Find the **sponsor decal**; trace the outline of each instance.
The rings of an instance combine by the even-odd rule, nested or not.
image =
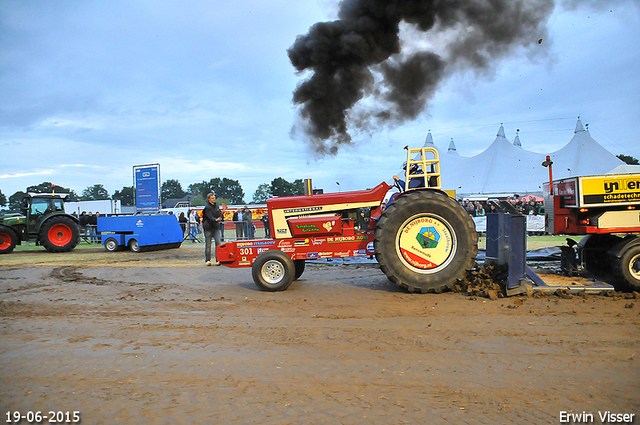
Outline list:
[[[240,262],[237,264],[242,265],[249,265],[252,263],[248,262],[244,261],[246,262]]]
[[[282,248],[281,251],[285,253],[291,253],[296,252],[296,249],[294,248]]]
[[[258,254],[260,254],[264,252],[269,250],[271,248],[258,248],[257,251]]]
[[[434,217],[424,216],[415,219],[408,223],[402,231],[400,238],[400,250],[403,258],[407,263],[416,268],[423,270],[429,270],[434,269],[442,265],[450,259],[453,251],[453,237],[451,233],[444,223]]]
[[[346,251],[342,252],[336,252],[335,251],[334,256],[339,257],[347,257],[351,256],[351,251]]]
[[[141,219],[137,221],[136,224],[137,227],[143,227],[144,224],[142,220]]]
[[[363,256],[367,255],[365,249],[361,249],[359,250],[354,250],[353,253],[354,256]]]
[[[374,249],[374,244],[373,242],[369,242],[367,245],[367,251],[372,252],[372,253],[376,251]]]
[[[277,241],[254,241],[250,242],[238,242],[237,245],[239,247],[255,247],[266,246],[275,245]]]
[[[639,202],[640,198],[640,176],[636,176],[622,177],[621,176],[609,178],[595,177],[592,178],[586,177],[582,179],[582,184],[584,200],[584,204],[611,203]]]
[[[287,233],[287,229],[276,229],[276,232],[279,234],[285,234]]]
[[[349,242],[357,240],[365,240],[369,238],[369,236],[367,235],[359,235],[355,236],[339,236],[326,238],[329,243],[336,243]]]
[[[333,252],[319,252],[319,256],[320,258],[324,258],[333,256]]]
[[[307,259],[318,259],[319,257],[319,253],[313,253],[309,252],[311,253],[307,253]]]
[[[330,221],[323,223],[323,227],[325,228],[327,232],[330,232],[335,225],[335,221]]]
[[[432,248],[436,248],[440,239],[440,235],[436,228],[432,226],[426,227],[421,228],[416,238],[422,248],[428,249]]]
[[[318,207],[296,208],[292,209],[285,209],[284,212],[286,214],[296,213],[307,212],[313,212],[320,211],[324,208],[320,206]]]
[[[296,223],[296,229],[298,229],[302,231],[303,232],[320,232],[320,229],[315,226],[317,225],[313,224],[307,224],[297,225]]]
[[[278,242],[278,247],[288,247],[292,246],[292,242],[288,240],[282,240]]]
[[[302,240],[294,241],[294,246],[308,246],[310,241],[309,239],[304,239],[306,240]]]
[[[315,245],[320,245],[322,244],[327,240],[323,239],[314,239],[316,238],[312,239],[312,244]]]

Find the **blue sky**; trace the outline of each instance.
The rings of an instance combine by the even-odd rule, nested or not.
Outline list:
[[[292,139],[289,132],[297,118],[291,99],[296,85],[305,77],[296,75],[286,53],[298,35],[305,34],[313,23],[337,18],[338,1],[324,0],[219,2],[119,1],[4,1],[0,2],[0,189],[6,196],[47,180],[80,192],[90,185],[103,184],[110,193],[132,184],[132,166],[160,162],[163,180],[177,179],[184,185],[223,176],[241,181],[248,202],[258,185],[281,176],[288,180],[312,177],[315,187],[331,191],[361,189],[373,186],[397,173],[406,145],[420,147],[430,129],[437,145],[445,150],[452,137],[461,155],[470,156],[481,152],[493,141],[501,122],[512,141],[517,128],[524,148],[541,153],[556,151],[571,139],[578,115],[588,125],[593,138],[614,154],[622,153],[640,158],[640,140],[637,126],[640,121],[640,48],[640,0],[558,2],[548,22],[548,33],[536,49],[517,49],[480,76],[466,70],[443,81],[423,115],[396,128],[382,128],[370,135],[354,134],[355,144],[333,156],[315,157],[302,135]],[[415,49],[421,45],[415,39],[406,39],[402,48]]]

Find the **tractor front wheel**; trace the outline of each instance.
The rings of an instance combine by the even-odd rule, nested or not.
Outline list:
[[[256,258],[252,267],[252,276],[255,283],[261,290],[272,292],[285,290],[290,286],[294,279],[296,272],[296,268],[293,262],[289,256],[281,251],[273,249],[264,252]]]
[[[444,193],[433,190],[415,190],[406,193],[390,204],[380,218],[376,227],[374,242],[376,257],[382,270],[391,281],[410,292],[439,292],[452,288],[457,279],[463,279],[467,271],[473,267],[477,253],[477,235],[474,223],[467,212],[456,202]]]
[[[79,241],[79,229],[77,223],[69,217],[65,216],[53,216],[44,223],[39,235],[40,243],[50,252],[67,252],[73,250]]]
[[[11,228],[6,226],[0,225],[0,254],[7,254],[12,252],[15,247],[17,242],[17,238],[15,232]]]

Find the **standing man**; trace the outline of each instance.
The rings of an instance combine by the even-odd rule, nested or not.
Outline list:
[[[245,232],[244,232],[247,239],[254,239],[252,211],[249,209],[247,205],[244,205],[244,207],[242,211],[242,219],[245,225]]]
[[[232,220],[235,224],[236,230],[236,239],[239,240],[243,238],[243,222],[240,218],[238,212],[240,210],[235,210],[234,214],[233,215]]]
[[[217,246],[220,244],[221,238],[220,223],[223,218],[223,214],[215,202],[216,198],[214,193],[209,193],[207,197],[207,204],[203,211],[203,220],[202,222],[205,235],[205,264],[208,266],[214,265],[218,266],[220,264],[217,260],[216,251]],[[211,247],[212,237],[215,243],[213,253],[214,255],[214,263],[211,262]]]
[[[265,230],[265,236],[266,238],[270,238],[271,237],[270,232],[270,227],[269,220],[268,211],[262,216],[261,220],[264,226]]]

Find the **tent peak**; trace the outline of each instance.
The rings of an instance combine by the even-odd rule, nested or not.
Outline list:
[[[424,146],[435,146],[431,132],[429,130],[425,140]]]
[[[578,116],[578,118],[574,132],[574,134],[577,133],[586,131],[581,121],[580,116]]]
[[[513,144],[514,146],[522,148],[522,145],[519,136],[519,129],[517,129],[516,132],[516,136],[515,136]]]
[[[447,153],[453,154],[458,152],[457,151],[454,141],[454,140],[452,137],[447,151]]]
[[[500,137],[506,138],[504,130],[503,123],[501,123],[500,128],[498,131],[497,135],[495,136]]]

